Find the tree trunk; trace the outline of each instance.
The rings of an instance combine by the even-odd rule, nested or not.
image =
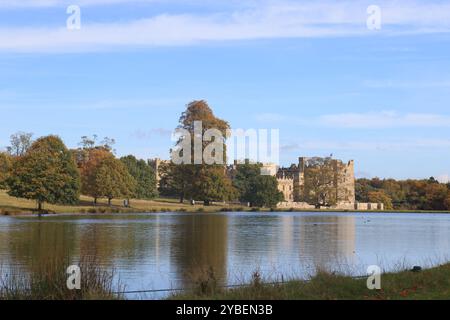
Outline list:
[[[94,206],[98,205],[97,204],[97,197],[94,197]]]
[[[108,205],[111,206],[111,202],[112,198],[108,198]]]
[[[42,202],[40,201],[38,201],[38,216],[41,217],[42,211]]]

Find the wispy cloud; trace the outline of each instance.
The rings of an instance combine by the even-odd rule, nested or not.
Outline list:
[[[383,112],[359,113],[349,113],[325,115],[320,117],[319,121],[322,125],[334,127],[349,128],[393,128],[416,127],[450,127],[450,116],[438,114],[416,113],[400,114],[394,111],[381,111]]]
[[[136,98],[126,99],[118,98],[94,100],[75,100],[62,105],[51,96],[30,96],[24,100],[22,96],[5,90],[4,94],[0,89],[0,110],[11,109],[28,109],[32,103],[34,108],[42,110],[52,110],[56,109],[75,110],[93,110],[136,109],[161,109],[178,108],[184,106],[186,102],[191,100],[188,98]],[[14,103],[1,103],[4,101],[8,101],[14,99]],[[20,97],[20,102],[16,102],[18,97]]]
[[[148,140],[152,139],[156,137],[166,137],[170,138],[173,132],[174,131],[169,129],[163,128],[152,128],[154,129],[146,130],[141,130],[141,129],[134,131],[131,135],[132,137],[137,139],[140,140]]]
[[[360,129],[406,128],[407,127],[413,128],[428,127],[450,127],[450,115],[426,113],[401,113],[394,111],[379,111],[375,112],[359,113],[353,112],[349,113],[327,114],[314,117],[296,117],[279,114],[274,114],[270,113],[257,115],[256,119],[261,122],[276,124],[293,124],[307,126],[313,126],[337,128]]]
[[[430,88],[450,88],[450,80],[430,81],[412,81],[390,80],[368,80],[363,83],[364,87],[373,88],[377,88],[384,89],[388,88],[399,89],[406,89],[423,88],[421,89]]]
[[[389,151],[427,149],[437,149],[450,148],[450,139],[394,139],[386,141],[353,140],[349,141],[331,140],[329,139],[325,140],[317,139],[315,140],[302,140],[292,143],[283,144],[279,149],[283,152],[287,152],[305,150],[312,150],[328,152],[337,151]]]
[[[382,10],[382,30],[377,32],[366,29],[367,7],[371,2],[339,1],[301,2],[285,1],[279,2],[265,1],[259,2],[249,1],[244,10],[242,5],[232,10],[227,10],[210,13],[192,13],[179,14],[163,13],[143,19],[118,23],[83,23],[80,31],[69,31],[64,28],[51,28],[43,26],[39,28],[24,27],[20,28],[10,28],[4,27],[0,29],[0,51],[39,52],[62,52],[85,51],[134,46],[165,46],[188,45],[214,41],[290,38],[359,36],[370,35],[390,35],[414,33],[450,32],[450,20],[448,16],[450,4],[440,2],[382,1],[378,4]],[[34,5],[49,6],[60,4],[58,0],[39,0],[35,1],[3,1],[2,7],[12,6],[16,2],[25,7]],[[110,0],[85,1],[77,3],[82,5],[125,3],[131,3],[140,1]]]
[[[447,172],[447,174],[444,174],[440,175],[436,178],[439,182],[444,183],[449,183],[450,181],[450,176]]]
[[[76,0],[78,1],[70,0],[0,0],[0,8],[17,8],[56,7],[61,7],[70,5],[75,4],[82,6],[93,6],[110,5],[119,4],[148,3],[152,3],[158,0]]]

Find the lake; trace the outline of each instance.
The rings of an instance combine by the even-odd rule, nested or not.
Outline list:
[[[363,275],[369,265],[378,265],[387,270],[394,270],[400,265],[411,266],[415,265],[430,266],[450,259],[450,214],[318,213],[273,212],[267,213],[234,213],[200,214],[179,213],[100,215],[54,215],[42,217],[0,217],[0,263],[4,270],[11,266],[18,266],[26,270],[34,263],[57,256],[68,257],[75,263],[81,255],[96,255],[103,268],[115,269],[116,275],[128,290],[168,289],[191,287],[192,279],[201,271],[212,267],[221,285],[247,282],[254,271],[259,271],[265,280],[272,281],[293,277],[306,278],[314,273],[316,265],[354,275]],[[167,293],[146,294],[144,298],[161,298]],[[130,298],[143,298],[130,294]]]

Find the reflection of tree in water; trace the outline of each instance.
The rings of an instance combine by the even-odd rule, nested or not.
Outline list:
[[[304,216],[300,217],[301,221],[299,225],[300,231],[300,255],[302,260],[307,264],[311,264],[316,267],[325,267],[336,266],[336,263],[344,265],[354,261],[355,253],[355,218],[350,216]]]
[[[69,218],[59,221],[55,220],[49,221],[25,220],[17,224],[13,224],[0,232],[2,243],[2,254],[8,254],[3,264],[21,266],[26,270],[38,269],[39,266],[52,261],[62,262],[66,265],[79,263],[82,257],[90,259],[109,269],[114,265],[116,259],[133,260],[145,259],[149,255],[155,255],[150,251],[155,251],[155,242],[154,235],[146,229],[148,225],[144,223],[137,223],[133,221],[118,224],[108,223],[83,222]]]
[[[150,257],[155,257],[157,254],[159,239],[161,237],[158,232],[158,217],[148,217],[138,218],[130,216],[119,216],[115,218],[108,217],[109,223],[86,223],[79,231],[79,238],[80,254],[83,256],[95,256],[99,263],[106,266],[115,266],[118,260],[122,263],[137,265],[144,262]],[[121,219],[114,223],[110,223],[115,219]]]
[[[75,226],[70,224],[39,221],[29,221],[19,224],[19,228],[9,228],[3,233],[8,242],[9,261],[6,261],[7,265],[20,267],[23,272],[40,272],[48,263],[69,261],[76,250],[75,244],[73,240],[75,237]]]
[[[220,285],[226,284],[227,262],[227,237],[228,217],[225,215],[203,215],[199,216],[193,215],[184,215],[177,217],[177,224],[173,225],[171,248],[172,247],[171,253],[172,257],[175,261],[175,267],[177,270],[178,276],[184,286],[190,286],[195,278],[210,268],[213,269]]]

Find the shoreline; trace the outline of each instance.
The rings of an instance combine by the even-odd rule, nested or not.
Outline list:
[[[157,208],[149,210],[145,210],[134,208],[106,207],[99,206],[77,211],[73,211],[67,210],[47,212],[41,213],[42,216],[53,216],[57,215],[80,216],[84,215],[89,216],[95,215],[122,214],[161,214],[172,213],[205,214],[228,213],[313,213],[332,213],[367,214],[445,214],[450,214],[450,211],[411,210],[373,210],[369,211],[351,210],[293,210],[279,209],[255,208],[244,209],[238,208],[230,208],[226,207],[212,208],[205,207],[203,210],[193,208],[192,210],[184,209]],[[15,210],[1,209],[1,203],[0,205],[0,216],[19,217],[31,217],[38,216],[38,213],[31,210]]]
[[[235,204],[225,205],[216,203],[208,206],[201,204],[179,203],[178,199],[166,198],[159,198],[151,200],[142,200],[130,199],[131,207],[127,208],[123,206],[122,200],[114,198],[110,207],[105,199],[99,199],[96,206],[93,205],[93,199],[85,196],[81,196],[78,205],[55,205],[45,204],[44,209],[47,215],[58,214],[70,214],[74,215],[93,214],[115,214],[138,213],[148,213],[163,214],[167,212],[204,213],[238,212],[249,213],[292,212],[305,213],[340,213],[365,214],[378,213],[399,214],[403,213],[420,214],[450,214],[450,211],[412,210],[375,210],[365,211],[361,210],[313,209],[279,208],[269,208],[247,207],[243,205]],[[36,205],[34,201],[18,198],[9,197],[5,190],[0,190],[0,216],[33,216],[37,215]]]

